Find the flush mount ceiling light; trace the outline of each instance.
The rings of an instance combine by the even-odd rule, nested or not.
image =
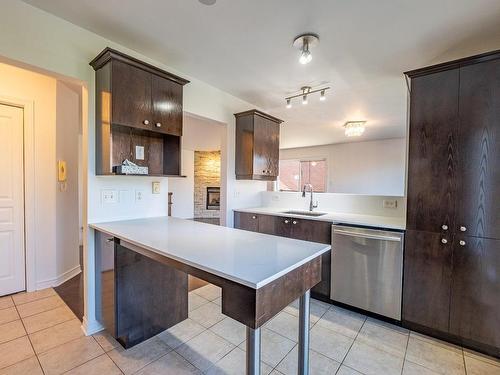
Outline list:
[[[294,39],[293,46],[301,50],[299,60],[300,64],[305,64],[309,63],[312,59],[312,55],[310,50],[314,47],[319,44],[319,36],[316,34],[309,33],[303,34],[298,36]]]
[[[366,121],[348,121],[343,125],[345,129],[345,135],[349,137],[354,136],[360,136],[364,133]]]
[[[198,0],[201,4],[209,6],[214,5],[216,2],[216,0]]]
[[[295,98],[302,97],[302,104],[306,105],[307,103],[308,105],[308,99],[309,95],[319,92],[320,92],[320,101],[324,101],[326,98],[326,91],[330,89],[330,87],[326,87],[318,89],[313,90],[310,86],[305,86],[301,88],[301,92],[298,94],[285,98],[286,102],[286,108],[291,108],[292,106],[291,100]]]

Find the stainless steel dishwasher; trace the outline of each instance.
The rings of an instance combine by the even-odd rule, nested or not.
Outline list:
[[[402,280],[403,264],[403,251],[404,233],[394,231],[369,229],[339,225],[332,225],[331,294],[331,299],[349,305],[401,321]]]

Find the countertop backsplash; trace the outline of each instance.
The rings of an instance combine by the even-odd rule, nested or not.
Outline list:
[[[318,206],[314,211],[323,212],[321,211],[351,214],[357,214],[404,218],[406,215],[406,197],[398,196],[381,196],[350,194],[328,193],[314,193],[313,200],[318,202]],[[262,207],[267,207],[289,209],[308,210],[310,198],[309,191],[304,198],[300,192],[277,192],[265,191],[261,193]],[[395,201],[395,207],[387,208],[387,205],[392,206]],[[384,200],[386,204],[384,208]]]

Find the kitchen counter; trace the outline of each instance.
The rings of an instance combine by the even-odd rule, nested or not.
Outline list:
[[[329,245],[315,243],[249,232],[236,229],[169,217],[149,218],[93,224],[90,227],[124,241],[204,271],[255,289],[260,288],[330,250]]]
[[[310,220],[332,222],[332,224],[347,224],[374,227],[387,229],[404,230],[406,229],[406,217],[393,217],[356,214],[338,213],[325,211],[320,209],[316,209],[315,212],[326,212],[326,214],[321,216],[309,216],[283,213],[291,209],[287,208],[266,207],[258,207],[254,208],[242,208],[236,209],[233,211],[287,217],[295,217]]]
[[[134,346],[188,318],[188,297],[187,274],[193,275],[220,287],[222,291],[221,309],[223,314],[246,325],[246,374],[260,375],[261,339],[261,327],[292,302],[299,298],[299,340],[298,347],[299,363],[307,368],[309,359],[309,321],[310,290],[321,281],[322,256],[330,250],[330,245],[285,238],[169,217],[158,217],[93,224],[89,225],[95,230],[97,264],[96,289],[100,291],[101,300],[97,305],[98,316],[110,334],[125,348]]]

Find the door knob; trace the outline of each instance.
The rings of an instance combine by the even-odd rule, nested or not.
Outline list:
[[[445,224],[443,224],[441,228],[443,229],[441,230],[446,230],[444,231],[448,230],[448,226]]]
[[[149,125],[149,120],[144,120],[143,123],[145,125]]]
[[[459,228],[461,232],[465,232],[466,231],[466,227],[464,226],[460,226],[460,228]]]
[[[447,244],[448,242],[448,240],[444,238],[442,240],[441,238],[441,242],[444,244]]]
[[[293,224],[295,225],[296,223],[297,225],[297,221],[293,220],[292,223]]]
[[[464,240],[460,240],[459,243],[461,246],[465,246],[466,242]]]
[[[254,214],[254,216],[252,216],[252,219],[256,219],[257,218]]]
[[[154,125],[158,128],[159,128],[163,125],[159,122],[158,122]]]
[[[284,223],[287,224],[289,223],[289,220],[284,220]]]

